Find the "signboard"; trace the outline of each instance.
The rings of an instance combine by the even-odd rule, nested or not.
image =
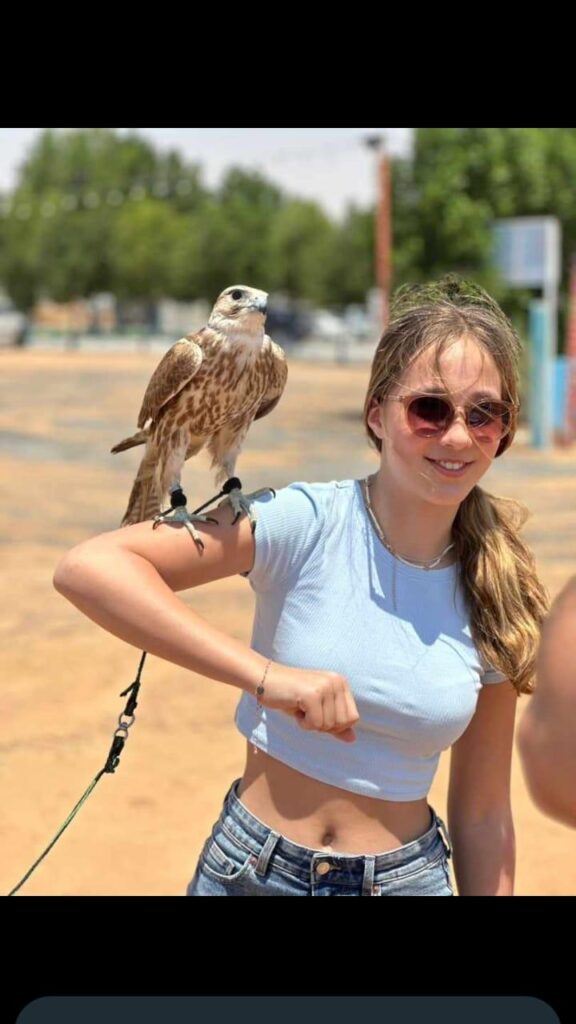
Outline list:
[[[558,284],[560,273],[560,225],[556,217],[523,217],[498,220],[493,227],[494,245],[494,261],[505,282],[512,287],[536,287],[545,289]]]

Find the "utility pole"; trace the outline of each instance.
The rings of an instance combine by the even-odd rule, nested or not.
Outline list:
[[[375,275],[375,285],[379,291],[382,329],[386,329],[389,319],[391,272],[391,232],[392,208],[391,193],[391,163],[383,136],[369,136],[364,139],[367,147],[373,150],[376,156],[376,186],[374,255]]]

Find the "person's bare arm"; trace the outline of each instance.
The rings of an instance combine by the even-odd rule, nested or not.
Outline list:
[[[254,539],[246,516],[232,526],[230,508],[223,508],[209,514],[218,520],[218,525],[198,524],[205,546],[200,552],[185,528],[163,524],[154,530],[151,522],[140,523],[94,537],[72,549],[61,560],[53,576],[56,589],[96,623],[119,638],[141,649],[195,672],[255,694],[268,662],[262,655],[208,623],[176,596],[175,592],[251,570],[254,560]],[[273,662],[269,665],[262,704],[293,714],[303,728],[331,732],[341,740],[354,740],[352,726],[358,717],[355,704],[345,679],[335,673],[298,669]]]
[[[201,526],[206,548],[201,553],[185,528],[163,525],[153,531],[151,522],[137,524],[97,536],[80,544],[67,553],[56,568],[54,584],[58,591],[95,622],[124,641],[183,667],[255,693],[267,660],[240,642],[222,634],[185,605],[174,592],[206,583],[221,577],[249,570],[253,564],[254,544],[246,519],[234,529],[230,525],[230,510],[218,510],[221,527]]]
[[[511,766],[517,694],[510,682],[506,681],[482,686],[474,715],[466,730],[453,745],[451,751],[448,797],[448,825],[453,844],[455,874],[460,896],[513,896],[516,858],[514,827],[510,795]]]
[[[576,577],[573,577],[556,599],[543,627],[538,657],[535,692],[519,724],[517,740],[520,757],[529,791],[536,805],[548,816],[576,828]]]

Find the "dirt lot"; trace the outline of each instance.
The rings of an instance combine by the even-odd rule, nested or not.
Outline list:
[[[0,888],[8,893],[47,845],[105,760],[123,703],[118,694],[134,679],[139,652],[98,629],[56,593],[50,580],[60,554],[83,538],[118,526],[139,457],[138,450],[112,457],[109,447],[132,430],[147,381],[158,355],[3,351],[0,355],[0,493],[1,499],[2,653],[0,801],[2,807]],[[137,719],[116,774],[104,776],[65,834],[21,891],[20,895],[182,895],[229,783],[243,770],[244,741],[232,723],[239,691],[150,658],[144,674]],[[302,479],[314,481],[365,475],[376,466],[376,457],[363,438],[360,415],[369,367],[291,362],[289,388],[272,415],[254,424],[238,468],[245,490]],[[518,442],[483,481],[489,490],[523,500],[533,513],[525,532],[535,551],[542,577],[553,595],[576,568],[576,449],[559,451],[548,457]],[[516,760],[513,773],[513,801],[518,844],[517,895],[576,895],[576,834],[542,816],[531,804]],[[243,640],[249,639],[254,598],[247,582],[238,578],[220,582],[185,596],[199,613]],[[192,508],[215,492],[206,461],[202,455],[186,467],[184,479]],[[429,799],[444,817],[449,755],[444,756]]]

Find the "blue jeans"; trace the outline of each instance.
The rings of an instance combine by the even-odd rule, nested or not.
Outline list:
[[[221,814],[204,845],[193,877],[185,894],[190,896],[453,896],[449,866],[452,850],[446,826],[431,807],[431,826],[421,837],[393,850],[373,855],[354,855],[328,852],[302,846],[287,839],[260,821],[243,805],[236,792],[239,780],[235,780],[225,798]]]

